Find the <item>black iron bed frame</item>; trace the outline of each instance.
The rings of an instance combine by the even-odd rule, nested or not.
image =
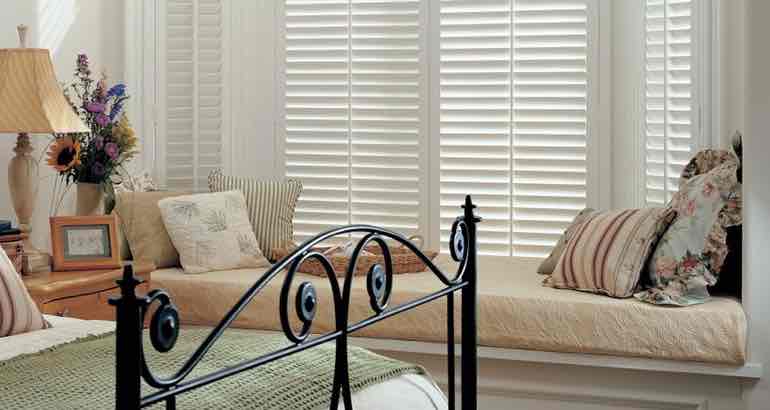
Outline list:
[[[448,396],[449,410],[455,409],[454,292],[461,292],[461,330],[460,389],[462,410],[477,410],[477,297],[476,224],[481,221],[474,213],[475,206],[468,195],[463,206],[465,213],[453,222],[450,239],[450,254],[460,264],[454,277],[447,276],[411,242],[400,234],[371,225],[351,225],[327,231],[305,242],[289,255],[275,264],[245,293],[174,375],[166,378],[157,377],[146,364],[142,340],[145,315],[157,301],[157,308],[152,315],[149,327],[150,341],[156,352],[168,352],[173,348],[179,334],[179,314],[166,290],[154,290],[145,295],[136,295],[136,288],[142,281],[136,278],[130,266],[126,266],[122,279],[118,281],[122,295],[109,300],[116,308],[116,409],[141,409],[164,401],[167,409],[176,409],[176,396],[327,342],[336,341],[335,366],[330,409],[337,410],[341,398],[347,410],[352,409],[347,356],[348,336],[357,330],[440,298],[446,298],[447,311]],[[280,295],[280,317],[283,333],[292,342],[290,346],[205,375],[187,380],[190,373],[252,299],[276,276],[284,269],[288,269]],[[405,304],[389,308],[388,303],[393,285],[391,256],[386,239],[400,243],[420,257],[443,284],[442,289]],[[336,329],[325,334],[309,337],[317,306],[316,290],[310,282],[303,282],[297,287],[293,305],[302,327],[297,334],[290,324],[289,315],[291,284],[302,261],[314,259],[323,265],[331,286]],[[352,280],[358,257],[366,245],[373,242],[383,251],[384,263],[371,266],[367,275],[367,288],[373,315],[352,324],[348,323]],[[365,234],[356,245],[341,289],[331,264],[323,254],[313,251],[312,247],[332,237],[352,233]],[[145,396],[141,394],[141,380],[158,390]]]

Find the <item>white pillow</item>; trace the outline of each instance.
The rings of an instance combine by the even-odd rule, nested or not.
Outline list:
[[[180,261],[185,273],[201,273],[211,271],[244,268],[269,267],[269,263],[263,255],[252,229],[248,216],[245,199],[242,193],[238,191],[223,192],[180,196],[163,199],[158,204],[164,224],[173,244],[180,256]]]

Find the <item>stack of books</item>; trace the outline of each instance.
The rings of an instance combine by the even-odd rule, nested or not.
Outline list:
[[[19,274],[22,273],[24,250],[23,245],[23,241],[27,236],[18,229],[13,227],[11,221],[0,219],[0,245],[8,256]]]

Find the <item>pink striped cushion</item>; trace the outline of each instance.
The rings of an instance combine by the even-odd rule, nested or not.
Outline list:
[[[31,298],[21,278],[4,250],[0,247],[0,337],[8,336],[46,328],[50,327]]]
[[[631,297],[638,284],[641,272],[652,250],[675,216],[675,212],[669,208],[644,208],[591,213],[575,231],[568,243],[552,275],[546,280],[546,284],[553,287],[580,290],[622,298]]]

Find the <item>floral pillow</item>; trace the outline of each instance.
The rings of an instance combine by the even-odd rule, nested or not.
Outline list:
[[[180,261],[185,273],[202,273],[211,271],[248,268],[266,267],[270,265],[263,255],[251,227],[243,194],[238,191],[178,196],[162,199],[158,203],[164,224],[173,244],[180,256]]]
[[[726,228],[742,223],[741,185],[738,181],[737,174],[740,164],[734,153],[726,150],[704,150],[697,155],[683,171],[679,192],[674,195],[669,206],[678,212],[677,218],[662,237],[649,263],[650,288],[635,295],[637,299],[654,304],[686,306],[705,302],[709,296],[707,287],[716,284],[719,272],[728,253]]]

